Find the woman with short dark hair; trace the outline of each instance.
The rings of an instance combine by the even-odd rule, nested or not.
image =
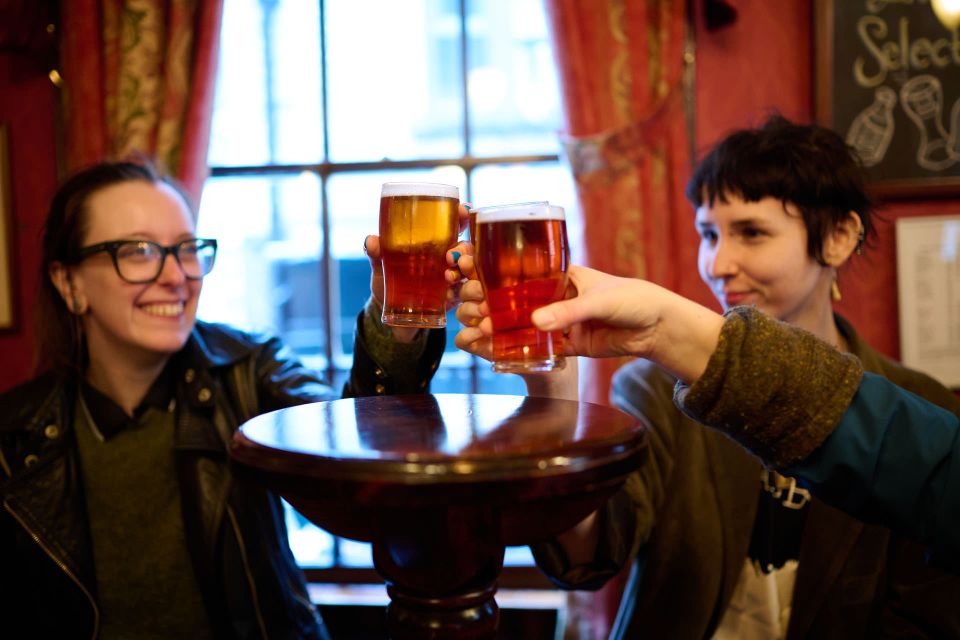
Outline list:
[[[611,401],[650,426],[649,459],[600,510],[569,532],[533,548],[537,563],[564,589],[597,589],[629,563],[633,569],[611,637],[759,638],[906,636],[916,637],[960,637],[959,579],[924,564],[923,549],[882,527],[862,523],[813,498],[794,479],[769,470],[729,438],[686,417],[674,404],[675,375],[646,360],[637,360],[616,372]],[[697,167],[687,189],[700,239],[699,272],[726,311],[751,307],[810,332],[824,342],[859,358],[865,368],[960,416],[960,400],[936,380],[886,359],[863,341],[849,323],[833,312],[832,301],[838,297],[837,271],[862,249],[873,228],[870,203],[856,157],[836,133],[814,125],[800,125],[775,116],[760,128],[735,131],[716,146]],[[750,404],[760,403],[763,383],[782,374],[773,352],[748,361],[761,364],[731,373]],[[467,327],[457,337],[457,345],[485,356],[478,323],[477,286],[464,287],[458,316]],[[765,401],[769,420],[817,414],[823,407]],[[635,338],[614,323],[591,337],[599,348]],[[464,273],[472,273],[469,257],[459,262]],[[624,345],[622,354],[637,353]],[[683,336],[674,346],[683,350]]]

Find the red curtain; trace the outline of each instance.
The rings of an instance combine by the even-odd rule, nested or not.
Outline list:
[[[691,170],[683,95],[684,43],[686,28],[686,0],[547,0],[547,8],[565,109],[565,147],[575,178],[583,222],[585,254],[588,265],[617,275],[641,277],[682,292],[683,275],[696,265],[696,242],[690,210],[682,191]],[[613,360],[580,363],[589,374],[582,389],[585,400],[607,404],[610,374],[623,362]]]
[[[585,257],[589,266],[618,275],[644,278],[683,293],[687,275],[696,263],[696,240],[690,207],[682,194],[691,165],[683,95],[684,51],[686,28],[686,0],[545,0],[565,110],[565,149],[576,181],[579,204],[583,218]],[[585,603],[583,594],[572,597],[573,638],[605,638],[616,611],[623,580],[614,581]],[[581,397],[587,401],[607,404],[611,376],[623,361],[581,359]]]
[[[161,170],[179,178],[194,198],[198,200],[207,171],[206,165],[223,0],[73,0],[61,3],[61,58],[64,94],[65,157],[68,173],[104,159],[147,157],[155,161]]]

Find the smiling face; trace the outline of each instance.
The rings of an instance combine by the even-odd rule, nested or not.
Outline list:
[[[82,320],[90,358],[102,365],[121,360],[127,363],[143,363],[164,360],[182,348],[195,324],[196,310],[202,282],[186,279],[172,255],[166,257],[159,277],[151,283],[133,284],[123,281],[116,272],[109,253],[101,252],[90,256],[70,269],[70,294],[86,308]],[[166,247],[195,236],[195,223],[191,211],[180,195],[167,184],[136,180],[112,185],[92,194],[88,201],[82,247],[115,240],[149,240]]]
[[[726,202],[717,199],[712,206],[706,202],[696,210],[696,226],[701,238],[698,263],[700,276],[711,289],[725,310],[732,306],[744,304],[755,305],[761,310],[777,318],[814,331],[826,321],[832,325],[832,310],[830,288],[835,269],[820,264],[807,253],[807,230],[800,212],[791,204],[783,205],[779,200],[769,197],[751,203],[734,196],[726,196]]]

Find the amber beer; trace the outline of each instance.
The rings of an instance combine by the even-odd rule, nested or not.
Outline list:
[[[384,302],[382,320],[384,324],[397,326],[432,328],[445,326],[445,305],[448,286],[443,275],[447,267],[445,253],[457,243],[459,191],[455,186],[430,183],[386,183],[382,185],[379,225],[381,256],[384,279]]]
[[[566,288],[569,253],[563,208],[543,202],[481,208],[477,210],[475,252],[478,271],[490,312],[493,325],[493,370],[499,372],[526,372],[549,371],[564,368],[562,332],[543,332],[533,328],[530,316],[535,309],[562,299]]]

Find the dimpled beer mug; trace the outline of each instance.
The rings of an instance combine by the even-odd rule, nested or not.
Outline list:
[[[497,372],[543,372],[561,369],[565,363],[562,353],[564,339],[561,332],[543,332],[533,328],[530,314],[539,307],[563,299],[566,287],[569,253],[563,208],[542,202],[483,207],[477,210],[475,249],[476,264],[493,324],[493,370]]]
[[[383,183],[381,195],[379,226],[382,265],[384,280],[384,302],[382,320],[384,324],[407,327],[437,328],[445,326],[445,306],[448,286],[444,277],[446,266],[445,253],[457,243],[459,191],[455,186],[431,183]]]

